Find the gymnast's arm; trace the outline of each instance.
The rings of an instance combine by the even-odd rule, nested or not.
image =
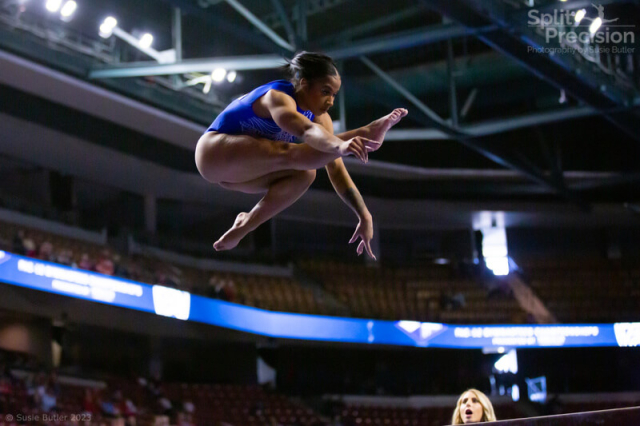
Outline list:
[[[377,259],[371,250],[370,242],[373,237],[373,219],[362,197],[350,176],[341,157],[332,162],[328,163],[325,167],[331,182],[336,192],[345,203],[352,209],[359,219],[359,223],[353,236],[349,243],[355,242],[359,236],[362,240],[357,249],[358,254],[362,254],[364,248],[372,259]],[[317,122],[329,132],[333,135],[333,124],[329,115],[325,113],[316,118]]]
[[[339,139],[320,125],[311,121],[306,117],[298,112],[295,100],[291,96],[279,91],[271,90],[260,98],[254,106],[260,112],[267,111],[278,126],[282,129],[295,136],[315,149],[328,153],[334,153],[341,156],[354,155],[364,162],[368,161],[368,151],[372,151],[378,148],[381,143],[360,137],[355,137],[347,141]]]

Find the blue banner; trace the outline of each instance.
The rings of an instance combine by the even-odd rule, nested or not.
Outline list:
[[[178,319],[194,321],[261,335],[279,338],[356,343],[468,349],[483,348],[568,347],[640,346],[640,323],[535,325],[450,325],[424,322],[371,320],[274,312],[193,295],[187,292],[156,285],[149,285],[81,270],[0,251],[0,281],[9,284],[71,297],[118,306]]]

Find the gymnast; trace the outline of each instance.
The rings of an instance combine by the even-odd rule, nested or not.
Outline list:
[[[195,159],[198,170],[204,179],[230,190],[265,195],[250,212],[238,214],[233,225],[213,246],[218,251],[232,249],[250,232],[291,205],[305,193],[316,177],[316,168],[325,167],[335,191],[357,216],[360,221],[349,243],[360,241],[356,251],[360,256],[364,251],[375,260],[370,244],[373,234],[373,221],[361,195],[346,170],[342,157],[352,155],[367,164],[369,152],[379,149],[388,130],[407,114],[406,109],[396,109],[389,114],[361,128],[334,136],[332,121],[328,113],[341,86],[341,79],[333,60],[328,56],[311,52],[300,52],[283,67],[290,79],[270,82],[235,100],[219,115],[197,143]]]

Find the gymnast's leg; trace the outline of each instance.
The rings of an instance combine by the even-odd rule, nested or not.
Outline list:
[[[224,188],[251,193],[259,193],[266,189],[266,193],[250,212],[238,214],[233,226],[213,245],[217,251],[233,249],[243,237],[263,223],[279,213],[291,205],[303,195],[314,181],[316,176],[316,170],[290,171],[275,172],[265,177],[257,179],[251,182],[237,183],[220,183]]]

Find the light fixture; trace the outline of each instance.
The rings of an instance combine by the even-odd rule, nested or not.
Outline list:
[[[233,83],[235,80],[237,76],[237,72],[235,71],[230,71],[227,75],[227,80],[229,83]]]
[[[574,20],[576,25],[578,25],[586,15],[586,9],[579,9],[575,14]]]
[[[60,8],[62,4],[62,0],[47,0],[45,7],[49,12],[53,13],[57,12]]]
[[[211,86],[211,80],[209,77],[205,83],[205,84],[202,90],[203,94],[207,94],[210,92]]]
[[[566,93],[564,89],[561,89],[559,101],[560,104],[565,104],[567,101]]]
[[[62,19],[67,19],[71,18],[73,14],[74,14],[77,8],[77,4],[74,0],[70,0],[65,3],[60,12]]]
[[[146,33],[144,34],[143,34],[139,41],[139,43],[140,47],[145,48],[150,48],[152,44],[154,39],[152,35],[150,33]]]
[[[106,38],[110,37],[114,29],[117,25],[118,23],[117,21],[114,17],[110,16],[104,20],[100,27],[100,36],[104,38]]]
[[[218,83],[223,81],[227,73],[225,69],[223,68],[217,68],[212,72],[211,77],[214,82]]]
[[[589,28],[589,31],[592,36],[598,31],[602,24],[602,20],[599,16],[598,18],[594,19],[592,23]]]

